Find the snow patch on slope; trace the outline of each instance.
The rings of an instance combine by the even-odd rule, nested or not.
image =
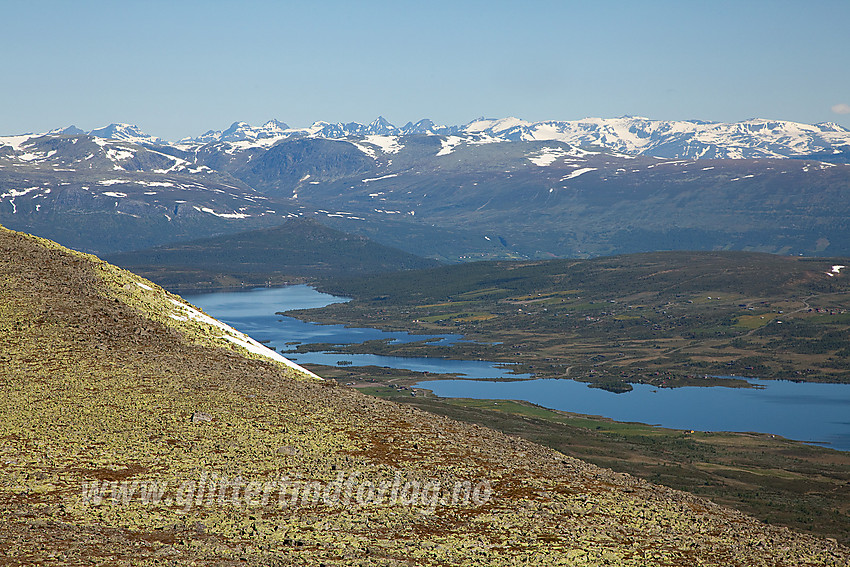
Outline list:
[[[530,162],[540,167],[544,167],[552,164],[559,158],[569,155],[566,151],[560,148],[550,147],[545,147],[534,155],[526,157]]]
[[[465,140],[458,136],[449,136],[445,138],[447,139],[441,140],[441,144],[442,148],[435,156],[443,156],[451,154],[457,146],[461,144]]]
[[[0,137],[0,147],[5,146],[10,146],[16,151],[20,151],[22,145],[25,145],[27,141],[33,138],[41,136],[41,134],[25,134],[21,135],[9,136]]]
[[[188,305],[169,297],[169,301],[180,311],[169,315],[176,320],[184,321],[193,320],[208,324],[221,330],[224,334],[219,337],[245,348],[248,351],[281,363],[295,370],[322,381],[322,378],[279,354],[279,353],[263,345],[250,337]]]
[[[826,275],[833,277],[837,274],[839,274],[841,270],[845,268],[847,266],[841,265],[834,265],[831,270],[830,272],[826,272]]]
[[[365,142],[377,146],[385,153],[398,153],[404,146],[400,144],[397,136],[373,135],[365,136]]]
[[[561,179],[562,182],[567,180],[576,178],[582,175],[591,171],[595,171],[597,168],[584,167],[577,169]]]
[[[381,180],[396,177],[398,176],[397,172],[392,174],[388,174],[380,177],[375,178],[371,178],[360,180],[364,183],[367,183]]]

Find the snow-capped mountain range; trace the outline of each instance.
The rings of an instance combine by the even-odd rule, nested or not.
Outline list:
[[[419,134],[442,136],[448,139],[450,144],[526,141],[556,141],[637,155],[692,159],[740,159],[797,157],[850,151],[850,130],[833,123],[811,125],[787,121],[754,119],[738,123],[725,123],[698,121],[666,121],[635,117],[609,118],[591,118],[573,121],[528,122],[515,118],[489,119],[481,118],[461,126],[439,126],[427,119],[397,127],[380,117],[369,124],[317,122],[306,128],[291,128],[275,119],[257,128],[240,121],[223,131],[210,131],[199,137],[181,140],[181,145],[192,146],[213,142],[269,146],[282,139],[303,136],[337,139],[355,136],[385,136],[400,137]]]
[[[755,119],[734,123],[654,120],[640,117],[588,118],[583,120],[530,122],[515,118],[490,119],[480,118],[461,126],[440,126],[427,119],[397,127],[381,117],[368,124],[317,122],[306,128],[293,128],[278,120],[271,120],[260,126],[237,121],[225,130],[214,130],[170,144],[158,137],[146,134],[135,125],[115,124],[85,132],[73,126],[47,132],[52,135],[86,135],[148,145],[169,145],[185,150],[193,150],[208,144],[228,144],[235,150],[269,147],[282,140],[297,137],[336,139],[376,136],[393,138],[377,145],[390,147],[401,137],[416,135],[441,136],[447,146],[518,141],[557,141],[576,146],[620,152],[628,154],[683,159],[747,159],[822,156],[850,153],[850,130],[834,123],[808,124],[777,120]],[[0,138],[0,146],[19,144],[23,136]]]
[[[149,135],[141,131],[138,126],[134,125],[119,123],[112,124],[86,132],[73,125],[63,128],[57,128],[46,133],[46,135],[89,135],[97,138],[115,140],[119,140],[133,143],[148,144],[166,144],[165,140],[158,137]]]
[[[473,258],[538,257],[610,254],[655,249],[747,249],[787,253],[850,253],[850,130],[834,124],[807,124],[756,119],[734,124],[625,118],[530,122],[514,118],[478,119],[461,126],[440,126],[427,119],[397,127],[381,117],[368,124],[319,122],[299,129],[273,119],[258,127],[242,122],[170,144],[129,124],[114,124],[87,132],[72,126],[45,133],[0,137],[0,224],[52,238],[73,247],[99,253],[129,250],[181,240],[275,226],[295,216],[305,216],[416,254],[453,261]]]

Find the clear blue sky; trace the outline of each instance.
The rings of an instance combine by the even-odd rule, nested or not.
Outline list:
[[[734,121],[758,117],[810,122],[833,121],[850,128],[850,107],[850,0],[625,1],[463,1],[288,1],[147,0],[74,1],[0,0],[0,134],[37,132],[72,124],[88,130],[113,122],[136,123],[146,132],[172,140],[226,127],[236,119],[258,124],[275,117],[297,127],[319,120],[368,122],[380,115],[399,125],[427,117],[444,124],[465,123],[475,118],[514,116],[529,120],[640,115],[652,118]]]

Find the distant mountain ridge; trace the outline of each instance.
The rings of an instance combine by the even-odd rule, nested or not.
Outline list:
[[[270,120],[260,126],[253,126],[245,122],[235,122],[225,130],[210,130],[198,136],[185,138],[173,144],[143,132],[135,125],[117,123],[87,132],[73,126],[51,130],[48,134],[78,135],[83,133],[96,137],[145,144],[166,145],[189,149],[212,143],[239,144],[242,150],[251,147],[267,147],[287,138],[302,137],[337,139],[355,136],[379,136],[400,137],[420,134],[459,138],[452,143],[481,143],[525,141],[556,141],[631,154],[670,158],[701,159],[741,159],[825,156],[850,153],[850,130],[834,123],[807,124],[782,120],[752,119],[734,123],[715,122],[696,120],[656,120],[640,117],[625,116],[617,118],[590,118],[564,121],[556,120],[531,122],[511,117],[499,119],[479,118],[464,125],[438,125],[427,119],[397,127],[381,116],[368,124],[318,121],[306,128],[294,128],[279,120]],[[4,145],[5,138],[0,136],[0,146]]]
[[[328,226],[421,256],[451,262],[475,259],[581,257],[656,250],[753,250],[786,254],[850,255],[850,131],[835,124],[808,125],[784,121],[752,120],[734,124],[693,121],[660,121],[631,117],[533,123],[514,118],[476,120],[462,126],[440,126],[427,119],[397,127],[381,117],[368,124],[318,122],[307,128],[295,128],[274,119],[258,127],[242,122],[169,144],[129,124],[115,124],[86,133],[70,126],[47,134],[0,137],[0,224],[44,236],[83,250],[105,254],[277,226],[294,217],[311,216]]]

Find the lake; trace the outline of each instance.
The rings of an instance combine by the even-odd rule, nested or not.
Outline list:
[[[335,325],[321,325],[274,314],[279,311],[320,307],[348,299],[321,293],[305,285],[280,288],[265,288],[249,291],[207,293],[184,296],[187,300],[219,319],[276,349],[295,362],[334,365],[343,360],[358,366],[375,365],[418,371],[461,374],[470,379],[421,382],[418,387],[430,389],[439,396],[523,400],[554,409],[608,417],[620,421],[635,421],[679,429],[709,431],[750,431],[775,434],[850,452],[850,385],[748,380],[758,388],[691,387],[668,389],[636,384],[630,393],[616,394],[570,380],[525,380],[512,382],[492,381],[501,378],[531,378],[527,375],[513,375],[505,365],[483,361],[463,361],[435,358],[416,358],[320,352],[290,353],[297,344],[324,343],[343,345],[378,339],[409,342],[431,339],[437,344],[450,344],[464,339],[459,335],[417,335]]]
[[[322,325],[274,314],[289,310],[315,308],[349,300],[344,298],[321,293],[305,285],[278,288],[264,288],[248,291],[206,293],[183,296],[186,300],[202,309],[209,314],[275,349],[291,360],[300,364],[318,364],[336,366],[338,361],[350,361],[353,366],[379,366],[434,373],[453,373],[476,379],[515,378],[531,378],[529,374],[512,374],[504,365],[483,361],[470,361],[417,357],[398,357],[367,354],[344,354],[325,352],[293,353],[294,348],[299,344],[326,343],[337,345],[359,344],[371,340],[388,340],[405,343],[431,339],[436,344],[450,344],[464,339],[461,335],[419,335],[402,332],[390,332],[366,328],[354,328],[341,325]]]
[[[430,389],[438,396],[484,399],[508,399],[523,400],[553,409],[608,417],[618,421],[632,421],[685,430],[762,432],[850,451],[850,385],[838,384],[797,383],[786,381],[746,379],[758,388],[699,387],[661,388],[643,384],[633,384],[633,390],[623,394],[616,394],[571,380],[537,379],[520,382],[479,382],[468,380],[430,381],[419,383],[417,387]]]

